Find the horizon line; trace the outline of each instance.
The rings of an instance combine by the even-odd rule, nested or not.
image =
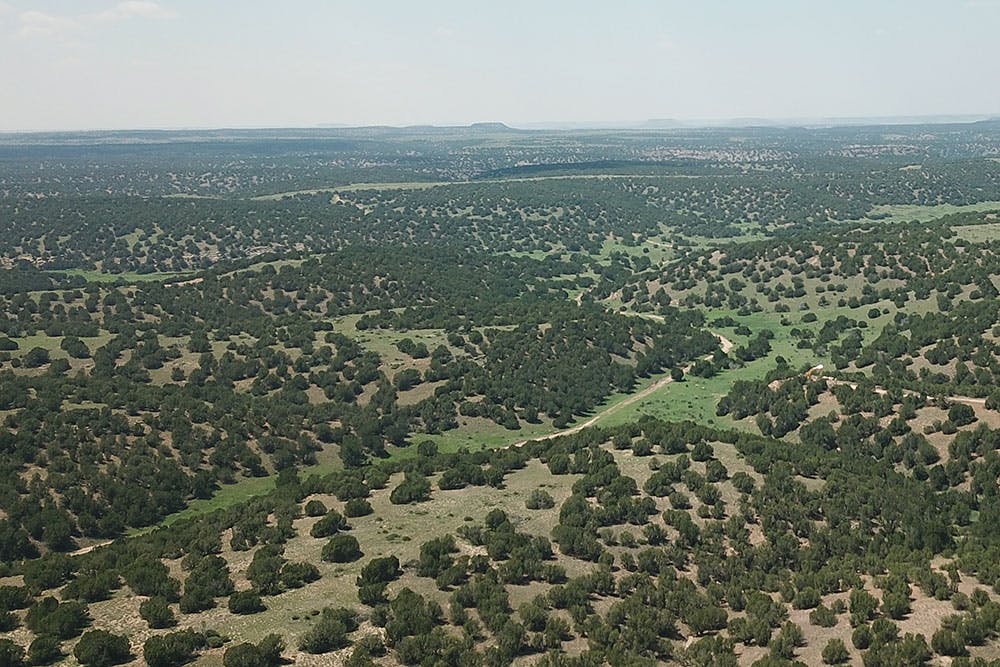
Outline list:
[[[638,120],[545,120],[512,122],[495,120],[475,121],[465,123],[442,121],[427,123],[394,124],[388,123],[355,124],[330,122],[307,125],[287,125],[255,124],[239,125],[98,127],[71,129],[0,129],[0,136],[27,135],[155,132],[192,132],[330,130],[355,130],[378,129],[388,130],[429,129],[472,129],[482,125],[522,131],[567,130],[646,130],[693,129],[748,129],[756,127],[780,128],[784,127],[813,128],[867,125],[879,126],[888,125],[954,124],[971,123],[1000,120],[1000,112],[987,113],[821,116],[750,116],[691,118],[677,118],[663,117]]]

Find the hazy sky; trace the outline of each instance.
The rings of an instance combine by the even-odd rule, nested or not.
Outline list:
[[[387,124],[567,121],[632,121],[656,118],[812,117],[1000,113],[999,0],[620,0],[612,1],[430,0],[129,0],[0,0],[0,130],[177,127],[309,126],[320,124]]]

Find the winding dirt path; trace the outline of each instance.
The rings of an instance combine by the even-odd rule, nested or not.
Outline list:
[[[583,422],[565,429],[503,445],[505,447],[523,445],[532,440],[547,440],[579,432],[614,414],[652,394],[673,381],[670,376],[666,375],[638,392],[630,395],[619,402],[599,412]],[[69,553],[70,556],[80,556],[111,543],[113,539],[107,539],[81,548]],[[718,338],[723,352],[727,353],[733,349],[734,343],[722,335],[716,333],[714,335]],[[690,370],[692,363],[684,367],[685,375]],[[656,318],[663,318],[660,316],[650,316]]]
[[[947,401],[972,405],[985,405],[987,399],[954,395],[944,397]],[[858,387],[858,383],[845,380],[841,380],[830,376],[822,376],[822,379],[832,385],[839,385],[846,386],[856,390]],[[888,393],[886,389],[876,386],[873,391],[880,395],[884,395]],[[904,389],[903,393],[916,396],[921,393],[912,390]]]

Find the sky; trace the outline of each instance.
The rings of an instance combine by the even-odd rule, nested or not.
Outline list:
[[[309,127],[320,125],[445,124],[497,121],[515,125],[552,122],[620,123],[650,119],[816,118],[966,114],[1000,115],[1000,59],[994,46],[1000,30],[999,0],[357,0],[0,0],[0,131],[154,128]]]

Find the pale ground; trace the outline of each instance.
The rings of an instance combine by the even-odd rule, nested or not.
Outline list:
[[[405,565],[418,557],[420,544],[433,536],[456,532],[460,526],[481,521],[489,509],[500,508],[507,512],[520,532],[549,536],[558,519],[559,508],[578,476],[553,476],[542,463],[533,459],[524,469],[508,474],[504,489],[482,487],[441,492],[433,478],[432,501],[415,505],[394,506],[388,500],[390,491],[401,481],[402,475],[393,475],[385,489],[374,491],[370,499],[374,514],[349,520],[365,554],[356,563],[336,564],[320,562],[320,552],[326,540],[309,537],[309,527],[319,519],[303,517],[294,522],[299,535],[288,542],[284,556],[291,561],[308,561],[317,564],[323,577],[309,586],[264,599],[268,609],[260,614],[237,617],[228,611],[223,598],[214,609],[195,615],[179,615],[180,628],[215,629],[231,637],[233,642],[256,641],[269,632],[278,631],[285,635],[290,646],[285,655],[301,665],[338,665],[348,655],[346,651],[318,656],[299,654],[295,649],[299,637],[310,627],[314,613],[326,606],[358,606],[355,582],[362,565],[372,557],[393,554]],[[95,624],[131,637],[137,665],[141,664],[141,644],[151,633],[137,613],[142,599],[124,588],[110,600],[90,605]],[[860,665],[859,652],[852,647],[846,613],[833,629],[810,625],[807,611],[790,610],[790,618],[802,628],[807,643],[797,651],[797,658],[810,665],[820,663],[819,654],[830,637],[839,636],[845,640],[855,665]],[[920,632],[928,638],[939,626],[941,617],[953,613],[950,602],[927,599],[913,586],[912,613],[899,624],[900,632]],[[623,473],[635,479],[640,489],[651,473],[651,460],[665,461],[676,457],[661,455],[635,457],[630,450],[610,450]],[[438,591],[433,582],[407,571],[402,578],[389,586],[390,595],[407,586],[438,601],[447,609],[447,593]],[[727,468],[730,475],[743,470],[759,483],[762,477],[747,465],[732,445],[716,442],[712,444],[714,454]],[[233,552],[229,547],[230,532],[223,536],[224,552],[238,590],[249,587],[244,575],[254,552]],[[526,496],[536,488],[545,488],[557,501],[553,509],[532,511],[523,507]],[[508,587],[513,609],[547,589],[548,585],[535,582],[526,586]],[[594,565],[560,555],[558,560],[572,577],[588,572]],[[730,512],[739,495],[728,480],[716,484]],[[737,647],[740,664],[749,664],[766,652],[761,647]],[[940,408],[923,408],[911,425],[916,428],[942,415]],[[824,415],[837,406],[831,394],[825,394],[811,412]],[[194,664],[220,666],[222,649],[204,653]],[[973,654],[994,657],[1000,652],[996,642],[971,649]],[[615,526],[610,529],[616,536],[627,530],[641,540],[641,526]],[[675,486],[690,496],[694,521],[703,525],[704,521],[693,514],[699,502],[682,482]],[[30,641],[31,634],[22,628],[6,635],[25,645]],[[329,509],[343,510],[343,504],[330,495],[317,495]],[[584,650],[586,640],[576,639],[564,645],[571,654]],[[753,544],[761,542],[760,526],[748,526]],[[169,561],[172,576],[183,578],[179,561]],[[613,599],[596,599],[595,610],[606,611]],[[969,594],[978,584],[966,577],[960,588]],[[354,638],[379,630],[365,622]],[[667,498],[656,498],[658,513],[670,507]],[[704,474],[706,464],[692,461],[692,469]],[[459,547],[466,553],[478,550],[458,539]],[[531,664],[537,657],[529,656],[519,659],[517,664]],[[663,525],[660,514],[650,517],[651,522]],[[616,545],[610,549],[617,555],[627,549]],[[846,592],[825,598],[826,605]],[[821,485],[821,480],[802,480],[808,484]],[[9,577],[0,584],[18,583]],[[947,446],[931,437],[935,446]],[[993,415],[983,414],[983,419],[996,419]],[[881,592],[870,586],[877,598]],[[683,576],[694,576],[693,568]]]

